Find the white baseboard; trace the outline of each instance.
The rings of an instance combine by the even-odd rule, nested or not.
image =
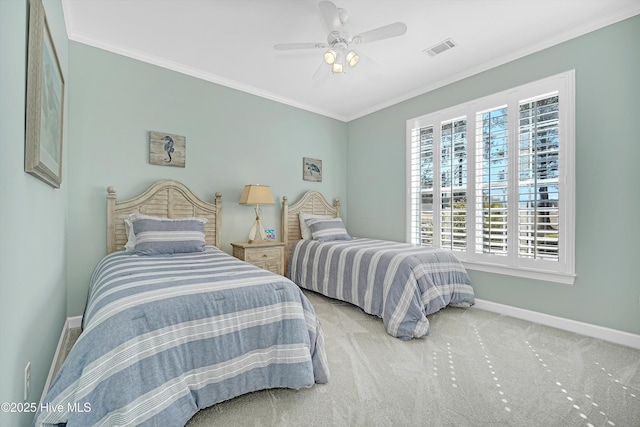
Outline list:
[[[67,339],[69,335],[69,331],[72,329],[81,327],[82,316],[75,316],[73,317],[68,317],[65,322],[59,340],[50,368],[44,388],[40,399],[40,403],[45,398],[48,391],[53,380],[53,376],[55,372],[55,368],[58,360],[61,355],[61,352]]]
[[[76,316],[72,317],[66,318],[69,323],[69,329],[80,328],[82,324],[82,316]]]
[[[497,313],[545,325],[591,337],[626,346],[640,350],[640,335],[603,327],[537,312],[510,306],[479,299],[476,299],[474,307],[480,309]]]

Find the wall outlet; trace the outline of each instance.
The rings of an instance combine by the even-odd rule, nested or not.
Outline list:
[[[24,370],[24,400],[26,401],[28,398],[30,390],[31,365],[31,364],[32,363],[28,362]]]

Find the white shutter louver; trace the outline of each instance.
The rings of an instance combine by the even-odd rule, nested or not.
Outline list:
[[[519,106],[519,168],[518,251],[520,257],[558,261],[559,209],[559,98],[557,94],[521,102]]]
[[[507,255],[508,201],[508,115],[506,106],[501,106],[487,111],[478,113],[476,124],[476,252],[497,255]]]
[[[467,242],[467,235],[466,231],[467,223],[467,141],[466,118],[460,118],[441,124],[441,161],[440,165],[441,181],[441,247],[453,250],[466,250]]]

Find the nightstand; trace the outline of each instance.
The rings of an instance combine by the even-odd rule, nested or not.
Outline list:
[[[233,256],[244,261],[277,274],[284,275],[284,242],[272,241],[265,241],[255,242],[252,243],[244,242],[231,243],[233,250]]]

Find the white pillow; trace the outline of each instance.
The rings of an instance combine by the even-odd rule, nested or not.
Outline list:
[[[300,212],[299,217],[300,227],[302,239],[310,240],[312,237],[311,230],[306,222],[307,219],[328,219],[335,218],[331,215],[317,215]]]
[[[135,249],[136,239],[135,233],[134,233],[132,224],[130,219],[131,215],[129,217],[124,220],[125,225],[125,229],[127,236],[127,242],[125,245],[125,251],[132,251]]]

